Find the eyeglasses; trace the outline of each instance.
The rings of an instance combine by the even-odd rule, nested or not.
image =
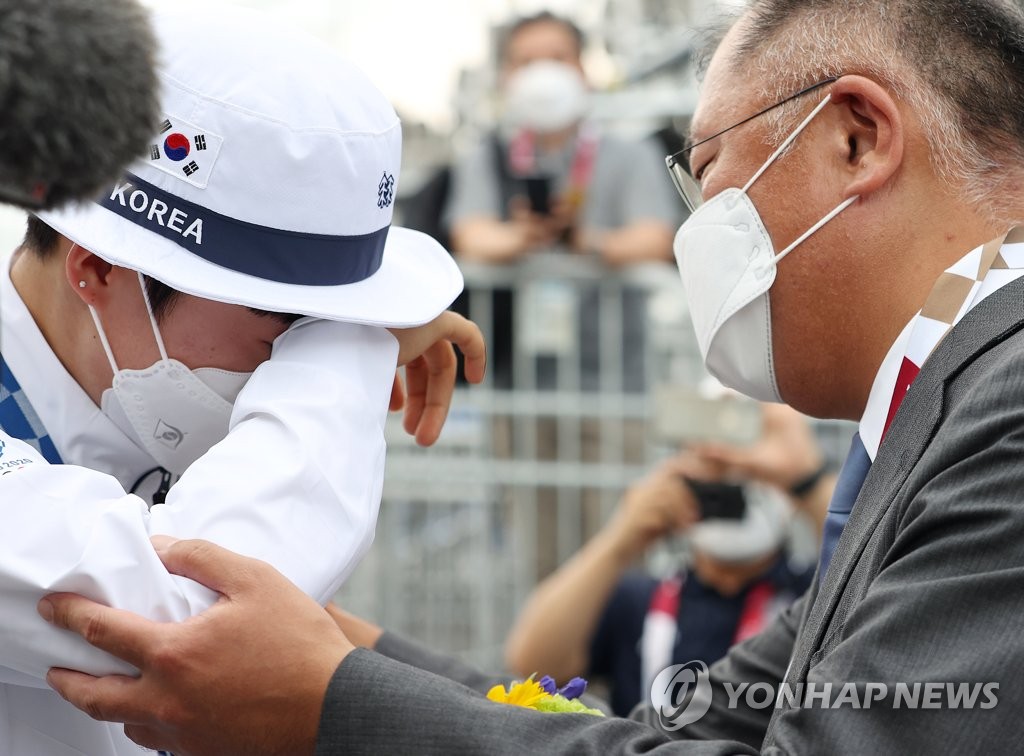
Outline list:
[[[714,139],[771,111],[799,97],[835,81],[840,77],[830,77],[807,87],[792,95],[694,144],[689,144],[680,151],[665,158],[666,165],[676,187],[691,214],[703,203],[701,185],[691,172],[690,155],[693,149]]]

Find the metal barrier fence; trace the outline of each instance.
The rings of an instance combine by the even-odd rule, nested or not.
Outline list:
[[[463,266],[467,287],[462,308],[481,326],[491,347],[489,377],[482,387],[458,388],[446,429],[436,447],[421,450],[401,431],[397,416],[390,428],[386,482],[374,547],[337,597],[344,606],[399,632],[492,669],[501,668],[504,637],[522,603],[537,581],[574,553],[607,519],[625,488],[673,450],[657,443],[650,432],[650,387],[666,383],[695,385],[704,375],[675,266],[658,264],[613,271],[593,260],[566,254],[545,254],[511,267]],[[847,424],[817,423],[816,428],[827,456],[841,460],[852,431]]]

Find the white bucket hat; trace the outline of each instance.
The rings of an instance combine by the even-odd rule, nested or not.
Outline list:
[[[161,43],[160,70],[164,118],[147,154],[128,167],[125,177],[92,202],[39,216],[63,235],[111,263],[146,273],[178,290],[204,298],[262,309],[375,325],[408,327],[429,321],[450,305],[462,288],[462,277],[448,253],[427,235],[390,225],[400,165],[401,127],[393,108],[363,73],[318,40],[275,23],[268,17],[238,8],[177,3],[153,12],[153,22]]]

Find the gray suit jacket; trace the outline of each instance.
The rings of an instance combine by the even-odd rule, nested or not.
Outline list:
[[[398,753],[437,754],[465,753],[662,754],[1000,753],[1019,750],[1024,691],[1024,279],[997,292],[968,314],[940,344],[911,388],[868,475],[824,581],[786,611],[762,634],[737,646],[712,668],[712,708],[702,719],[678,732],[663,732],[649,708],[627,719],[548,714],[488,702],[479,694],[496,680],[386,634],[375,652],[359,649],[339,665],[326,695],[317,754]],[[755,708],[741,695],[731,708],[729,692],[742,682],[778,685],[784,680],[791,686],[831,683],[833,704],[845,683],[856,683],[857,708],[848,696],[840,708],[822,708],[822,698],[800,707],[787,698],[779,707]],[[968,706],[952,707],[945,684],[997,683]],[[898,709],[894,695],[897,682],[907,686]],[[875,699],[863,706],[868,684],[874,684]],[[880,684],[887,685],[887,696],[879,700]],[[916,685],[918,706],[909,709]]]

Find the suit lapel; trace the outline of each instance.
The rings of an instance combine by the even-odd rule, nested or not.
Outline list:
[[[939,344],[914,382],[896,415],[862,488],[848,522],[838,543],[827,574],[810,609],[798,636],[787,680],[794,683],[806,680],[811,658],[820,645],[848,581],[867,542],[931,440],[944,413],[944,388],[961,370],[978,356],[1024,327],[1024,279],[1019,279],[992,295],[964,317]]]

